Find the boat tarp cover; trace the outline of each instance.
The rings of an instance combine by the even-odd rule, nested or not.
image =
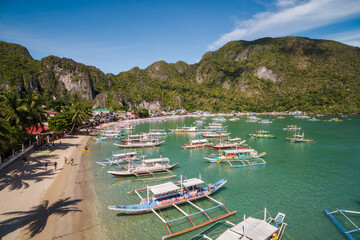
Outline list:
[[[149,187],[152,193],[155,195],[161,194],[173,191],[179,190],[180,188],[180,187],[171,182],[161,184],[152,186]]]
[[[218,240],[224,240],[247,239],[255,239],[259,240],[264,239],[268,239],[271,235],[277,231],[277,228],[266,222],[265,221],[249,217],[245,221],[245,233],[246,237],[244,237],[244,220],[233,227],[227,230],[216,239]]]
[[[253,149],[236,149],[234,150],[225,150],[223,151],[227,154],[245,153],[243,152],[252,152],[255,150]]]
[[[155,158],[153,159],[146,159],[142,161],[145,163],[149,163],[164,162],[168,162],[170,161],[169,158]]]
[[[183,180],[183,185],[184,187],[188,187],[202,184],[203,183],[205,182],[197,178],[192,178],[190,179]]]

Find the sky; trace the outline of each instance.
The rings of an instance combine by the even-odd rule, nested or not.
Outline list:
[[[216,50],[228,42],[234,40],[253,40],[265,37],[299,36],[320,39],[336,40],[349,45],[360,47],[360,0],[170,0],[127,1],[85,0],[43,0],[0,0],[0,40],[21,45],[27,48],[34,59],[39,59],[51,55],[69,58],[81,63],[94,66],[106,73],[117,74],[137,66],[143,69],[157,61],[163,60],[170,63],[182,61],[192,64],[199,62],[206,52]]]

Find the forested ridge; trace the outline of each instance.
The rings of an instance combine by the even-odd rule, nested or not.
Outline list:
[[[104,73],[98,68],[78,63],[70,59],[49,56],[37,61],[32,58],[25,47],[0,41],[0,84],[3,91],[13,91],[21,97],[29,92],[41,94],[49,106],[56,101],[64,101],[77,92],[93,105],[115,109],[132,109],[136,108],[161,109],[173,109],[184,108],[189,111],[202,110],[215,112],[248,111],[262,112],[270,111],[302,110],[317,113],[359,113],[360,107],[360,48],[349,46],[335,41],[311,39],[300,37],[284,37],[282,38],[265,38],[252,41],[231,41],[216,51],[205,53],[200,62],[190,65],[184,62],[169,63],[158,61],[143,69],[137,67],[117,75]]]

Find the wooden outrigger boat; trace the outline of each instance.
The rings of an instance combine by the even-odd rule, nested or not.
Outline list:
[[[307,143],[312,143],[316,142],[312,139],[305,139],[304,136],[304,132],[301,134],[296,134],[296,133],[292,136],[294,137],[289,138],[285,138],[288,140],[292,143],[304,142]]]
[[[187,127],[185,126],[181,128],[171,129],[170,130],[171,132],[178,133],[187,133],[198,132],[198,128],[196,126],[194,127]]]
[[[110,158],[106,158],[105,161],[99,162],[95,162],[97,163],[104,166],[108,165],[109,166],[116,164],[118,165],[131,162],[135,162],[141,160],[141,158],[137,156],[137,152],[135,150],[134,152],[130,152],[117,154],[113,154],[111,160]]]
[[[297,125],[287,125],[287,127],[282,129],[285,130],[300,130],[301,128],[302,127],[297,127]]]
[[[275,138],[275,136],[271,134],[267,131],[263,130],[259,130],[258,132],[257,130],[255,134],[247,134],[250,136],[256,138]]]
[[[213,239],[220,240],[234,240],[245,239],[268,240],[273,240],[277,239],[280,240],[283,236],[285,229],[287,225],[284,221],[286,215],[280,212],[279,212],[275,218],[271,217],[267,218],[266,213],[266,207],[265,209],[264,219],[260,219],[251,217],[246,218],[244,215],[244,220],[236,224],[235,224],[230,221],[224,220],[217,222],[199,234],[190,239],[193,240],[198,240],[202,239],[213,240]],[[223,226],[230,227],[219,235],[219,232],[214,230]],[[216,234],[213,238],[212,234]]]
[[[177,182],[168,182],[152,186],[148,186],[145,188],[134,190],[128,193],[136,193],[142,201],[138,204],[132,205],[125,205],[109,206],[108,209],[118,211],[124,214],[128,214],[133,215],[153,212],[165,225],[169,231],[169,235],[164,236],[163,239],[180,235],[214,222],[236,213],[236,211],[230,212],[220,201],[216,200],[209,196],[222,187],[227,181],[225,178],[213,184],[209,184],[204,187],[200,186],[205,183],[201,179],[201,175],[199,178],[183,179],[181,174],[181,180]],[[173,207],[182,213],[184,216],[176,219],[166,220],[156,211],[162,209],[169,208]],[[192,227],[186,229],[178,232],[172,232],[168,224],[180,220],[186,218],[191,222]],[[207,209],[203,209],[192,202],[202,198],[206,198],[219,205]],[[214,218],[210,218],[206,211],[221,207],[227,212],[225,214]],[[191,218],[192,216],[203,213],[208,220],[198,225],[195,225]],[[195,213],[189,214],[177,206],[181,204],[189,204],[200,211]],[[142,197],[140,193],[146,191],[146,197]],[[150,197],[150,193],[153,195]]]
[[[137,142],[127,142],[124,144],[119,144],[113,143],[114,145],[119,147],[122,148],[142,148],[153,147],[161,145],[165,141],[160,141],[157,139],[153,139],[149,140],[149,138],[147,141]]]
[[[223,117],[216,117],[212,119],[213,121],[224,122],[227,120]]]
[[[188,143],[183,144],[182,147],[185,149],[193,149],[206,148],[210,146],[211,146],[212,143],[209,141],[205,139],[190,139]]]
[[[116,177],[123,177],[136,176],[140,180],[147,180],[152,179],[167,178],[177,176],[172,174],[170,170],[178,165],[178,163],[170,164],[170,162],[169,158],[156,158],[154,159],[145,159],[140,162],[132,164],[131,165],[129,161],[129,165],[123,167],[126,169],[119,171],[108,171],[108,173]],[[171,174],[170,176],[156,178],[155,175],[157,173],[165,173],[163,172],[167,172]],[[138,177],[143,175],[151,175],[154,177],[152,178],[141,179]]]
[[[349,239],[353,240],[357,239],[355,237],[350,234],[359,233],[360,231],[360,229],[359,224],[356,224],[354,223],[354,216],[358,218],[360,216],[360,212],[359,211],[355,211],[339,209],[338,210],[330,212],[328,210],[324,210],[327,215],[335,224]],[[335,215],[336,214],[341,214],[347,221],[342,225],[339,222],[333,215]],[[350,230],[346,230],[345,227],[351,226],[351,225],[355,227],[355,228]],[[353,216],[351,216],[346,215],[347,212],[349,214]],[[353,220],[350,219],[350,218],[351,217],[353,218]],[[346,226],[344,227],[343,225],[344,225]]]
[[[223,130],[227,127],[225,126],[224,126],[220,123],[209,123],[209,125],[205,127],[206,131],[212,131]]]
[[[146,133],[150,136],[155,136],[157,137],[166,136],[169,134],[164,130],[166,129],[151,129],[149,133]]]
[[[242,148],[242,145],[247,141],[245,140],[241,141],[241,138],[236,138],[238,137],[231,139],[226,140],[228,141],[217,143],[218,144],[213,144],[212,147],[217,150],[221,149],[236,148]],[[250,146],[247,146],[243,148],[250,148]]]
[[[267,163],[260,157],[265,156],[265,152],[258,154],[256,150],[252,149],[235,149],[233,150],[227,150],[219,151],[219,154],[212,154],[207,157],[203,158],[208,160],[212,163],[216,163],[220,164],[222,162],[227,163],[232,167],[241,167],[250,166],[263,165]],[[234,165],[231,163],[238,163],[241,165]]]
[[[211,131],[209,132],[204,132],[202,133],[202,137],[207,138],[218,138],[229,137],[230,135],[231,134],[225,131]]]

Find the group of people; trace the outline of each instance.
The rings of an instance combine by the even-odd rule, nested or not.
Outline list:
[[[72,157],[69,162],[70,163],[67,163],[68,160],[66,156],[64,159],[64,163],[67,164],[69,164],[73,165],[74,163],[74,161]]]

